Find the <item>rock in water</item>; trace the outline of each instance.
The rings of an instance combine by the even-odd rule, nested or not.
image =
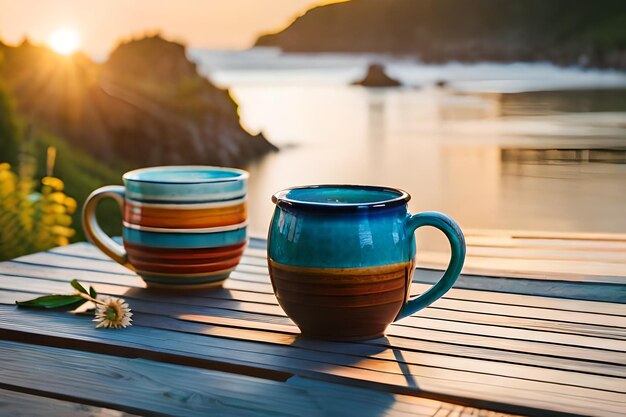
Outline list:
[[[97,64],[80,54],[69,57],[60,57],[45,48],[26,44],[14,48],[0,45],[5,57],[1,74],[5,78],[7,86],[16,98],[19,111],[35,123],[48,129],[80,148],[110,164],[119,165],[120,160],[131,166],[174,164],[201,164],[242,166],[263,154],[276,148],[261,135],[253,136],[243,130],[239,123],[236,104],[225,90],[219,89],[198,74],[194,63],[188,60],[184,45],[165,40],[158,35],[123,43],[116,48],[104,64]]]
[[[396,87],[402,84],[398,81],[391,78],[385,73],[384,66],[380,64],[371,64],[368,68],[367,74],[362,80],[352,83],[352,85],[358,85],[368,87]]]

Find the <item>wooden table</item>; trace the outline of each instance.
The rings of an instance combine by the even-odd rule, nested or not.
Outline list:
[[[352,415],[356,416],[407,415],[447,417],[457,416],[532,415],[573,415],[626,416],[626,289],[624,283],[555,279],[536,273],[533,280],[519,278],[497,279],[487,276],[462,276],[457,287],[429,308],[388,328],[387,337],[361,343],[337,343],[303,339],[276,302],[267,275],[264,241],[253,239],[244,259],[222,289],[186,295],[148,291],[140,278],[107,258],[90,244],[81,243],[0,263],[0,415],[176,415],[297,416]],[[135,312],[133,327],[121,330],[95,329],[90,316],[17,309],[13,302],[48,293],[69,293],[72,278],[95,287],[99,293],[124,297]],[[418,268],[412,292],[422,292],[441,272]]]

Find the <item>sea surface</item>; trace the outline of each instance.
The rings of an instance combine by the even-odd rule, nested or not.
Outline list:
[[[196,50],[189,51],[201,72],[222,88],[227,88],[238,104],[242,126],[253,134],[261,132],[281,149],[247,168],[250,172],[250,233],[264,237],[274,208],[269,197],[278,190],[295,185],[333,183],[375,184],[402,188],[411,194],[410,211],[436,210],[450,214],[464,229],[494,229],[578,232],[626,232],[626,73],[558,67],[545,63],[424,65],[414,60],[400,60],[382,56],[334,54],[282,54],[276,49],[256,49],[240,52]],[[371,89],[350,85],[364,75],[371,62],[385,63],[388,74],[404,83],[400,88]],[[419,238],[432,246],[440,246],[442,239],[428,236]]]

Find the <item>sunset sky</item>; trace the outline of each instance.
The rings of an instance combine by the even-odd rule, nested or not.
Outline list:
[[[49,43],[54,31],[69,29],[78,35],[80,48],[96,58],[105,56],[118,40],[149,31],[160,30],[166,37],[186,42],[189,46],[225,49],[242,49],[251,46],[258,34],[279,30],[291,22],[293,18],[315,5],[333,1],[309,0],[108,0],[0,0],[0,40],[10,44],[19,43],[26,35],[35,43]]]

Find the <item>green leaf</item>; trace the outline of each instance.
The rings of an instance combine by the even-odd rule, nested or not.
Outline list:
[[[96,290],[92,287],[89,288],[89,293],[92,298],[96,299],[98,294],[97,294]]]
[[[70,283],[72,287],[82,293],[87,294],[87,290],[75,279],[73,279]]]
[[[26,301],[16,301],[16,304],[21,307],[45,309],[53,309],[65,311],[70,311],[76,309],[87,301],[83,298],[77,295],[48,295]]]

